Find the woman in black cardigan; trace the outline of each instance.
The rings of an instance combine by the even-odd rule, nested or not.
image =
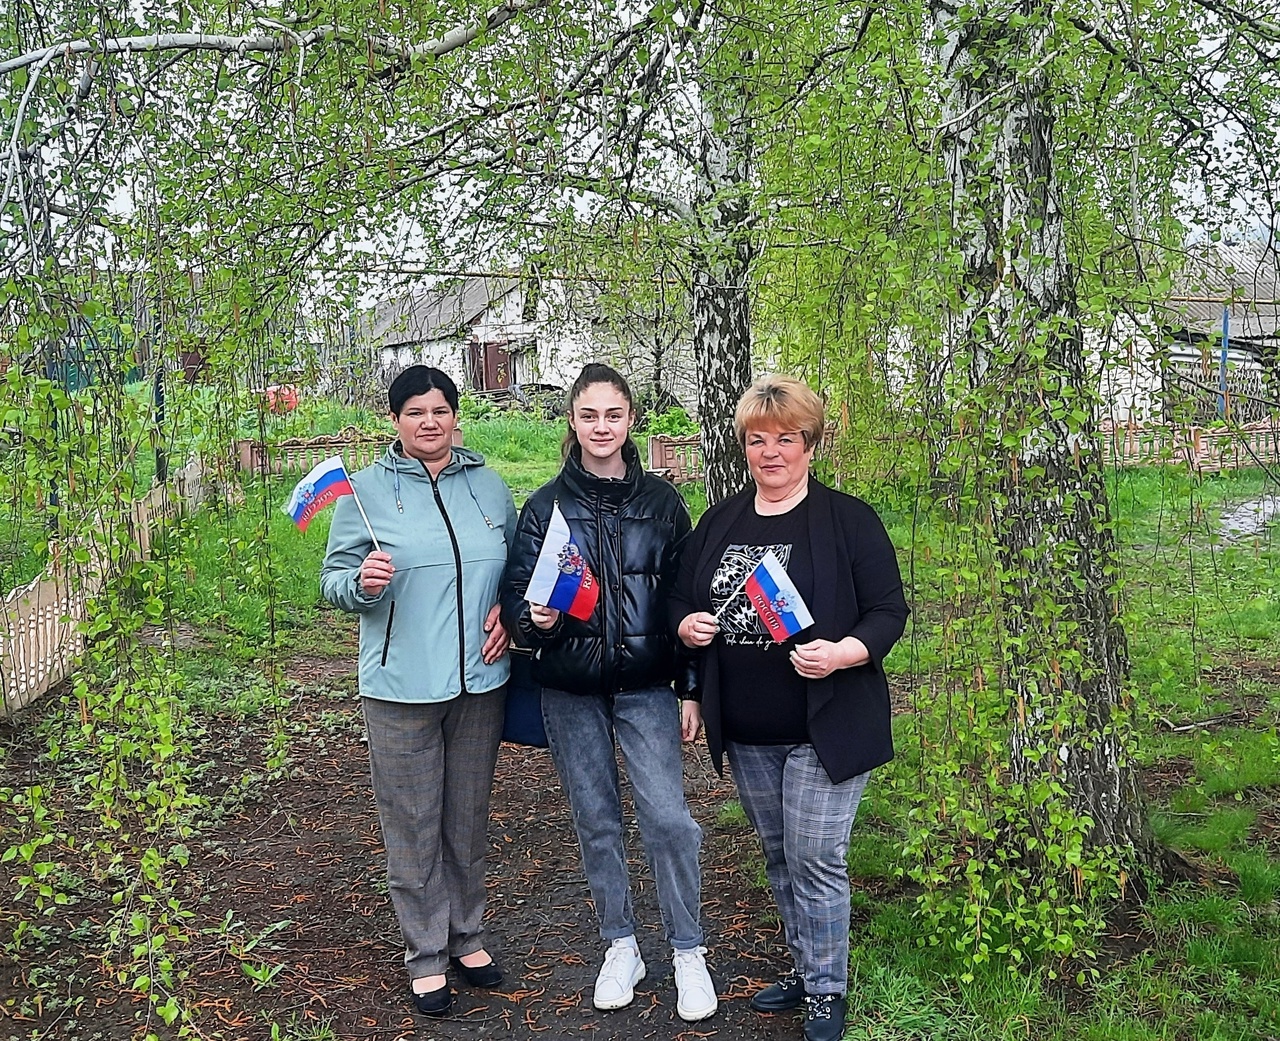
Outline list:
[[[739,402],[734,422],[755,486],[711,508],[700,521],[686,548],[670,610],[682,642],[700,650],[702,713],[713,761],[719,771],[726,751],[742,803],[763,844],[767,870],[794,963],[794,970],[750,999],[757,1012],[778,1012],[806,1005],[805,1041],[834,1041],[843,1035],[848,968],[850,901],[846,858],[850,831],[869,771],[893,758],[890,706],[882,660],[903,633],[908,612],[895,553],[879,517],[867,503],[828,488],[808,474],[824,423],[821,400],[802,382],[777,375],[758,379]],[[772,607],[756,608],[760,595],[748,577],[771,551],[814,617],[811,625],[790,637],[776,641],[766,620]]]

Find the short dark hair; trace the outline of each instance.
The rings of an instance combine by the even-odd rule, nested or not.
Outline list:
[[[459,406],[459,394],[454,381],[440,369],[419,364],[408,367],[393,380],[388,391],[389,412],[398,417],[405,403],[411,398],[426,394],[433,390],[440,390],[452,412],[457,413]]]

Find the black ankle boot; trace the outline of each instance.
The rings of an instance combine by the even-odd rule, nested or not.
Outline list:
[[[752,1009],[758,1012],[769,1013],[788,1011],[798,1008],[803,1002],[805,996],[803,980],[796,972],[791,972],[773,984],[764,988],[751,997],[749,1004]]]
[[[807,1009],[803,1029],[804,1041],[840,1041],[844,1033],[846,1010],[846,999],[838,995],[812,995],[807,997]]]

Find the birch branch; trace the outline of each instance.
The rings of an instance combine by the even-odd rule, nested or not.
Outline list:
[[[297,46],[306,47],[331,42],[368,49],[375,54],[406,60],[423,57],[440,57],[469,44],[484,32],[498,27],[522,13],[544,6],[548,0],[507,0],[492,9],[476,24],[454,28],[437,39],[413,44],[386,37],[362,35],[337,25],[318,26],[304,33],[282,31],[277,35],[260,34],[239,36],[197,33],[175,33],[68,41],[31,51],[0,63],[0,76],[62,56],[81,54],[101,55],[158,52],[180,49],[238,54],[283,52]]]
[[[988,94],[980,98],[961,113],[939,124],[934,130],[933,138],[935,142],[953,130],[962,127],[969,119],[988,106],[993,105],[1014,92],[1021,85],[1040,73],[1050,64],[1070,52],[1074,48],[1098,35],[1098,28],[1092,28],[1076,40],[1046,55],[1031,68],[1017,73],[1016,78]]]
[[[0,194],[0,212],[8,205],[10,194],[18,176],[19,162],[18,139],[25,116],[27,106],[43,71],[53,58],[53,53],[41,57],[34,61],[36,68],[28,83],[19,103],[12,133],[7,147],[8,161],[4,186]]]

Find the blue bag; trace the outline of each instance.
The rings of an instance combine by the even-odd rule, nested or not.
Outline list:
[[[510,743],[540,748],[549,747],[542,717],[542,688],[532,676],[533,654],[527,649],[513,646],[510,650],[511,672],[508,683],[502,740]]]

